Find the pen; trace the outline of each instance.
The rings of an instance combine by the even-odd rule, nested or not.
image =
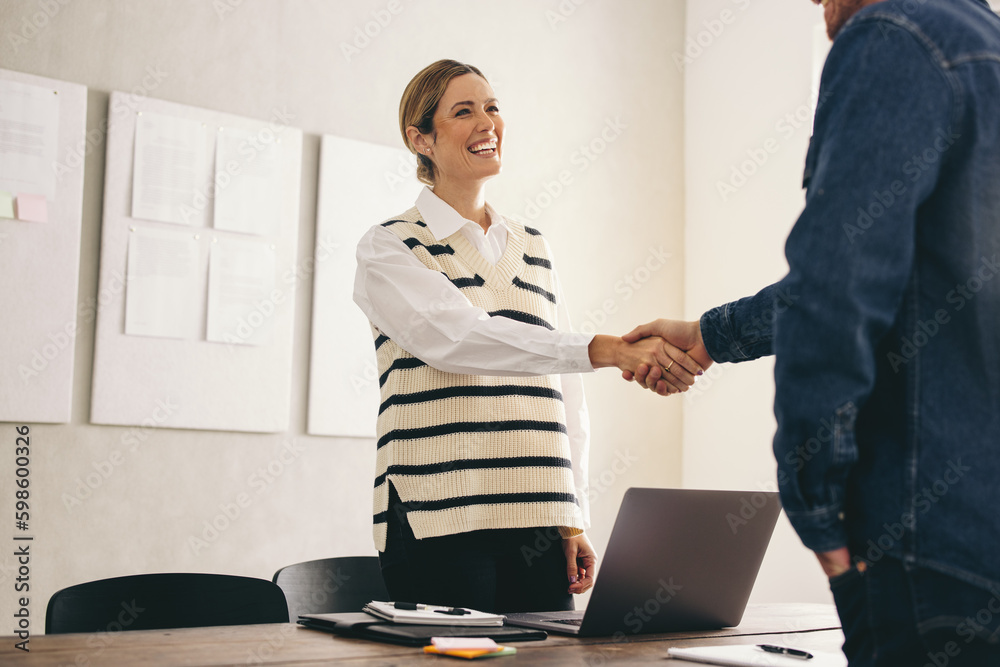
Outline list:
[[[435,607],[432,605],[404,602],[396,602],[392,605],[397,609],[408,610],[420,610],[425,611],[429,610],[438,613],[453,615],[461,615],[472,614],[468,610],[454,607]]]
[[[434,612],[443,614],[460,616],[472,613],[467,610],[462,608],[448,608],[446,609],[434,609]]]
[[[772,645],[762,644],[757,647],[766,652],[786,655],[807,660],[815,657],[809,652],[797,649]]]

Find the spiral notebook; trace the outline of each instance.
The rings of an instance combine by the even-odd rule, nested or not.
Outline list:
[[[362,610],[376,617],[396,623],[459,626],[503,626],[504,616],[470,609],[424,604],[373,601],[366,604]]]

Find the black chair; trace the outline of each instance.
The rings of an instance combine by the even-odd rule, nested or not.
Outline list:
[[[383,581],[377,556],[329,558],[304,562],[283,567],[275,573],[273,580],[284,592],[288,605],[289,618],[295,619],[302,614],[314,613],[357,612],[368,602],[374,600],[390,600]]]
[[[282,590],[272,582],[262,579],[216,574],[165,573],[126,576],[101,580],[75,585],[56,592],[48,602],[45,625],[45,634],[108,631],[137,630],[288,622],[287,605]]]

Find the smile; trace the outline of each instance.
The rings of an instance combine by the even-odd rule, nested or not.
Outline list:
[[[467,150],[475,155],[488,156],[496,153],[497,143],[497,139],[491,139],[485,141],[479,142],[468,147]]]

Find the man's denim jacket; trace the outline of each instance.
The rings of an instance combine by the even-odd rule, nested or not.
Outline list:
[[[715,308],[702,316],[701,327],[710,355],[717,361],[738,362],[773,353],[775,360],[778,483],[786,512],[806,546],[819,553],[848,545],[854,558],[875,562],[886,555],[1000,591],[1000,21],[982,0],[889,0],[860,9],[837,36],[825,65],[805,171],[806,205],[787,241],[788,276],[754,296]]]

